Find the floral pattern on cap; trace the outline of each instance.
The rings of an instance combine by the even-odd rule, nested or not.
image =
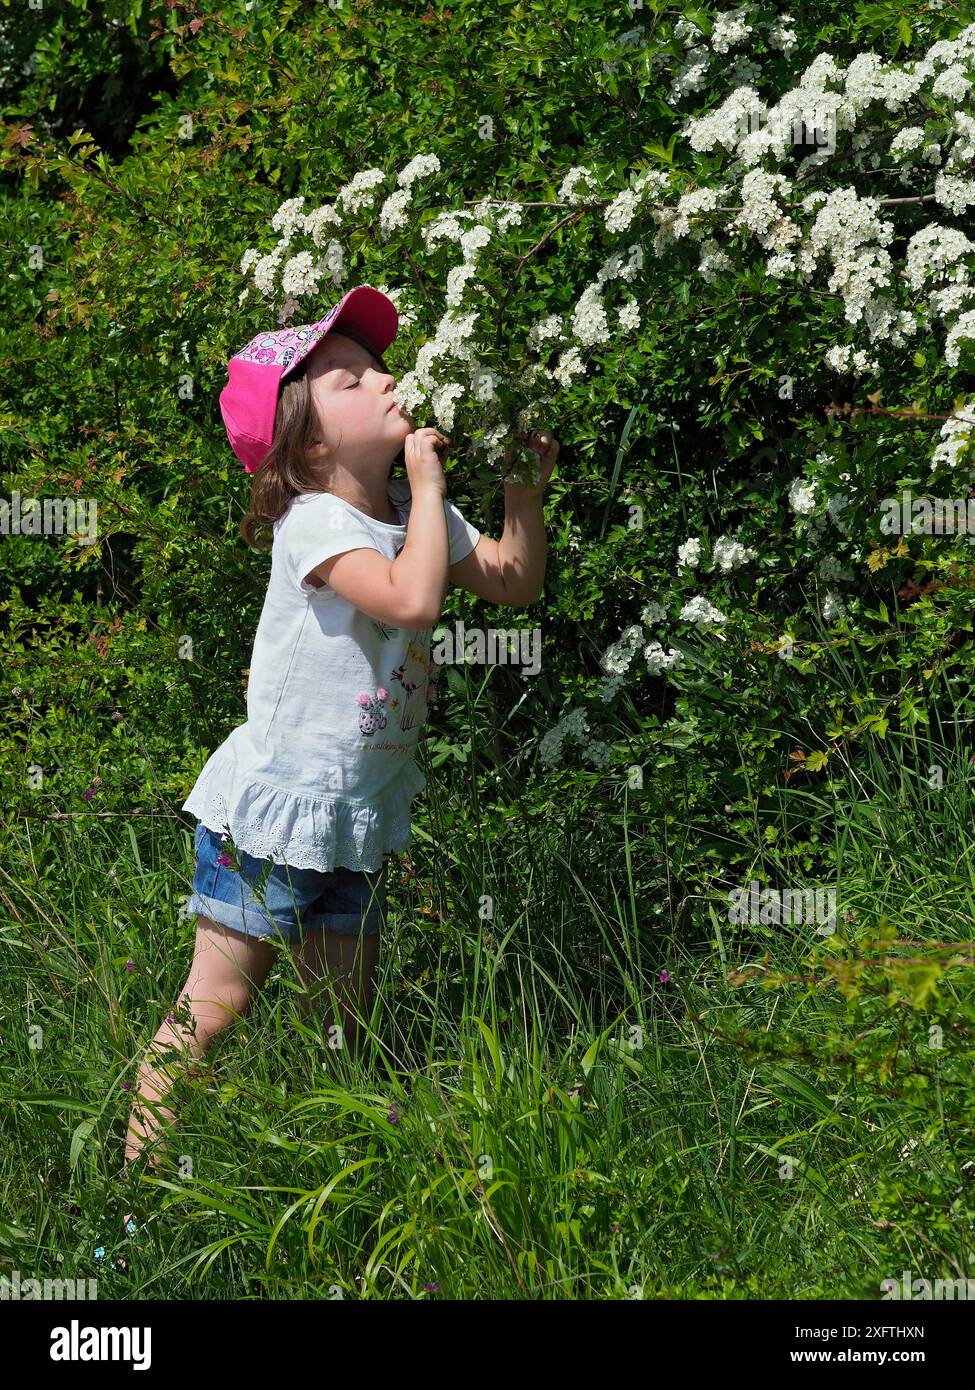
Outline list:
[[[250,361],[266,365],[279,366],[285,369],[298,364],[324,334],[339,312],[344,300],[332,307],[322,320],[314,324],[283,328],[275,331],[263,331],[255,336],[247,345],[234,355],[233,360]]]

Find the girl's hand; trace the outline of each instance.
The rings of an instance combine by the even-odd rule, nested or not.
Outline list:
[[[519,496],[530,497],[540,497],[544,492],[558,456],[560,446],[551,431],[537,431],[530,434],[516,433],[515,438],[520,441],[524,441],[524,447],[538,454],[540,459],[538,479],[536,483],[525,483],[516,478],[510,470],[515,450],[511,445],[505,452],[503,481],[506,488],[514,489]]]
[[[434,487],[445,496],[447,491],[446,481],[442,466],[440,454],[446,452],[450,439],[435,428],[426,427],[415,431],[406,437],[404,445],[404,459],[412,494],[424,487]]]

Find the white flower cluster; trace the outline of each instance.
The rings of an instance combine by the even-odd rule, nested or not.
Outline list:
[[[792,483],[789,493],[789,503],[793,510],[801,515],[808,515],[815,511],[816,505],[816,482],[808,482],[803,478],[798,478]]]
[[[418,154],[398,173],[397,184],[402,188],[410,188],[417,179],[440,171],[441,165],[438,157],[433,154]]]
[[[940,429],[940,441],[935,449],[932,460],[932,472],[943,466],[955,468],[970,448],[975,430],[975,411],[966,408],[963,412],[953,411]]]
[[[957,366],[959,361],[960,348],[959,344],[963,342],[971,344],[975,341],[975,310],[968,310],[957,319],[952,326],[946,338],[945,349],[945,356],[947,363],[951,366]]]
[[[701,539],[696,537],[691,537],[678,547],[678,573],[682,573],[684,570],[696,568],[700,561],[701,553]]]
[[[869,357],[868,353],[862,349],[854,349],[850,344],[833,346],[824,354],[828,366],[835,371],[842,373],[851,372],[862,373],[879,371],[879,363]]]
[[[847,321],[855,324],[862,318],[875,290],[890,285],[892,261],[886,247],[894,237],[894,224],[878,217],[879,198],[860,198],[854,188],[838,188],[829,193],[814,222],[800,253],[799,268],[809,276],[824,253],[832,261],[832,273],[827,287],[842,294]],[[881,324],[879,318],[869,317],[868,322],[872,339],[886,331],[887,323]]]
[[[680,664],[683,659],[682,653],[672,648],[665,650],[661,643],[654,639],[644,648],[644,656],[646,660],[649,674],[654,676],[664,674]]]
[[[852,571],[843,565],[835,555],[829,554],[822,559],[819,566],[820,577],[827,581],[844,580],[852,580],[854,576]]]
[[[668,615],[668,610],[666,606],[654,601],[650,601],[644,607],[640,614],[641,622],[649,626],[662,622]]]
[[[757,558],[757,552],[726,535],[721,535],[715,542],[712,548],[712,569],[717,568],[725,572],[730,571]]]
[[[639,304],[635,299],[629,297],[618,310],[618,318],[619,328],[622,333],[632,332],[640,326],[641,318]]]
[[[673,213],[660,212],[660,232],[654,247],[659,252],[666,240],[675,240],[687,236],[692,230],[689,218],[713,210],[719,205],[724,190],[721,188],[704,188],[693,190],[681,196]],[[700,228],[696,230],[697,239],[701,239],[705,234],[704,229]]]
[[[376,195],[375,191],[379,184],[383,183],[386,177],[382,169],[372,168],[357,173],[351,181],[340,188],[336,196],[336,203],[347,213],[356,213],[374,206]]]
[[[890,153],[895,159],[899,159],[923,146],[925,142],[925,133],[923,127],[913,126],[908,126],[899,131],[890,144]]]
[[[583,709],[578,707],[569,712],[551,729],[542,736],[539,743],[539,752],[542,762],[547,765],[553,764],[561,759],[563,742],[567,738],[585,739],[589,726]]]
[[[969,206],[975,203],[975,180],[961,178],[942,170],[935,179],[934,193],[936,201],[947,208],[959,217],[966,212]]]
[[[556,314],[551,314],[537,323],[529,330],[528,339],[530,346],[537,349],[542,342],[552,339],[558,340],[562,334],[562,317]]]
[[[669,173],[652,170],[647,170],[637,178],[632,187],[625,189],[612,200],[605,210],[604,219],[606,230],[611,233],[618,233],[628,229],[635,215],[647,197],[661,196],[668,188],[670,181]]]
[[[577,348],[573,347],[564,351],[560,356],[556,367],[552,370],[552,374],[555,379],[562,387],[567,388],[577,376],[584,375],[586,370],[585,365]]]
[[[770,47],[781,50],[787,57],[797,45],[797,41],[794,28],[795,20],[790,16],[784,14],[779,16],[770,24],[767,35],[767,41]]]
[[[558,189],[558,198],[560,202],[565,202],[572,206],[581,206],[598,200],[597,183],[592,171],[584,166],[577,166],[569,169]],[[578,187],[580,183],[584,184],[586,191],[580,191]]]
[[[718,274],[733,267],[733,261],[712,238],[703,243],[698,268],[701,277],[708,283],[713,283]]]
[[[903,278],[888,249],[896,233],[893,223],[880,216],[881,199],[861,197],[852,186],[815,191],[800,200],[802,210],[815,218],[807,229],[793,221],[781,203],[792,191],[782,175],[758,165],[767,157],[791,160],[796,126],[831,138],[801,163],[802,172],[852,152],[855,168],[877,167],[883,155],[870,154],[893,114],[920,107],[933,110],[946,98],[967,107],[975,56],[975,24],[968,25],[955,39],[936,41],[918,62],[888,63],[876,53],[861,53],[845,67],[829,53],[819,53],[774,105],[765,105],[746,75],[717,107],[687,124],[685,134],[692,149],[708,153],[721,146],[736,158],[727,171],[740,180],[742,208],[729,229],[750,231],[769,252],[765,273],[774,278],[797,272],[809,280],[826,259],[829,290],[840,293],[848,322],[862,326],[869,344],[896,351],[920,326],[915,312],[898,308],[893,295]],[[975,205],[975,179],[969,177],[975,157],[975,118],[960,108],[947,117],[944,164],[935,178],[934,199],[958,217]],[[938,286],[932,288],[927,311],[946,322],[946,360],[956,366],[961,344],[973,340],[966,267],[965,288]],[[942,142],[928,138],[923,126],[907,124],[895,133],[887,146],[905,184],[917,183],[916,156],[938,167],[942,162]],[[944,247],[929,227],[914,235],[904,271],[908,284],[917,279],[919,264],[928,267],[925,252],[946,253],[955,249],[950,240]],[[717,33],[735,38],[756,17],[748,6],[725,12],[716,22]],[[682,19],[674,32],[688,47],[688,60],[707,50],[694,26]],[[711,281],[721,267],[719,247],[710,243],[699,265],[703,278]],[[966,242],[961,233],[953,233],[952,242]]]
[[[608,675],[601,680],[600,693],[602,701],[607,702],[615,696],[621,686],[637,650],[641,644],[649,675],[659,675],[680,665],[683,659],[682,653],[672,648],[665,650],[659,641],[654,639],[644,645],[645,637],[641,625],[635,624],[627,628],[618,641],[610,646],[603,655],[602,664]],[[661,605],[647,605],[644,614],[649,610],[657,610]],[[662,616],[666,616],[667,609],[663,609]]]
[[[827,511],[830,518],[840,531],[845,535],[848,529],[847,525],[843,519],[842,514],[850,504],[850,498],[846,492],[840,491],[830,496],[827,501]]]
[[[770,20],[760,20],[757,6],[744,5],[715,15],[710,38],[706,40],[698,26],[682,16],[676,22],[673,30],[674,38],[686,48],[681,67],[672,79],[669,93],[671,100],[680,100],[689,93],[703,88],[713,54],[723,55],[745,42],[756,29],[764,28],[767,46],[788,56],[796,45],[794,21],[788,14],[781,14]],[[756,61],[739,55],[731,70],[733,78],[740,83],[747,83],[759,75],[760,69]]]
[[[736,9],[717,13],[714,17],[714,22],[710,39],[713,51],[720,54],[726,53],[732,48],[742,43],[752,31],[752,26],[746,22],[748,7],[743,6]]]
[[[607,315],[599,291],[599,285],[589,284],[577,301],[573,315],[572,330],[579,342],[586,346],[607,342],[610,337]]]
[[[681,620],[693,622],[700,630],[705,631],[715,625],[727,623],[728,617],[714,606],[702,595],[698,595],[687,601],[683,606],[679,615]]]

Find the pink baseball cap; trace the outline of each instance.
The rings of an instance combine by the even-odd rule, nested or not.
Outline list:
[[[257,472],[271,447],[280,382],[297,367],[329,331],[348,327],[366,339],[381,356],[395,338],[398,328],[398,313],[392,301],[380,291],[366,284],[352,289],[316,323],[259,333],[228,361],[228,382],[218,398],[230,445],[247,473]]]

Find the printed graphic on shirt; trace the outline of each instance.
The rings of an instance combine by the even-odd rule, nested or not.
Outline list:
[[[399,633],[399,629],[377,620],[371,619],[372,626],[379,636],[384,640],[388,640]]]
[[[392,724],[391,733],[398,726],[400,733],[407,733],[423,724],[435,695],[440,668],[430,660],[430,630],[413,630],[407,644],[406,656],[390,674],[388,686],[379,686],[375,692],[361,691],[357,697],[359,732],[368,737],[387,728],[387,714]],[[361,744],[362,749],[407,750],[413,743],[393,743],[387,740]]]
[[[361,692],[357,698],[360,709],[359,714],[359,729],[364,734],[371,734],[386,727],[386,717],[384,707],[388,697],[388,690],[384,687],[378,687],[374,698],[367,692]]]
[[[421,723],[427,712],[426,690],[429,680],[430,665],[429,652],[429,635],[424,643],[419,633],[414,633],[414,640],[408,641],[406,658],[392,673],[392,680],[400,685],[404,693],[400,716],[400,726],[403,731],[409,731]]]

